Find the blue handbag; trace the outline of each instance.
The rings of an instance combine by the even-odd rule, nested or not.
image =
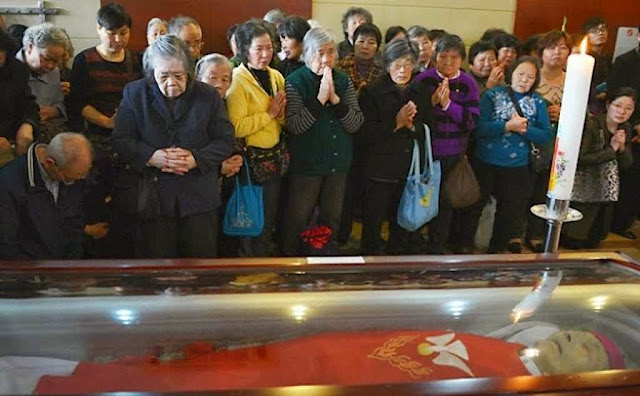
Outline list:
[[[236,185],[227,205],[223,221],[223,231],[225,235],[234,236],[253,237],[261,235],[264,225],[264,219],[263,196],[262,186],[252,184],[249,172],[247,161],[245,161],[243,166],[247,177],[247,184],[240,184],[239,179],[239,174],[236,178]]]
[[[441,168],[439,160],[434,162],[431,144],[430,133],[429,127],[425,123],[425,167],[424,172],[420,175],[420,152],[417,140],[414,140],[413,156],[406,183],[399,206],[397,216],[397,222],[403,228],[409,231],[415,231],[437,216],[439,207],[439,199],[441,176]]]

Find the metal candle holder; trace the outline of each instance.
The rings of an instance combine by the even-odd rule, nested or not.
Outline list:
[[[562,226],[564,222],[572,222],[581,220],[583,217],[582,213],[570,207],[570,200],[560,200],[553,198],[547,197],[547,203],[535,205],[530,208],[531,212],[535,215],[546,220],[547,226],[544,247],[544,253],[557,253],[559,244]]]

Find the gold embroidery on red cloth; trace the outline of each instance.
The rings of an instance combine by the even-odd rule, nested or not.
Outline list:
[[[417,379],[428,376],[433,371],[429,368],[425,367],[420,363],[411,359],[408,355],[399,355],[396,350],[414,340],[419,336],[415,335],[412,336],[402,336],[394,337],[389,340],[382,346],[377,348],[370,354],[367,357],[380,360],[387,361],[393,366],[410,374],[411,377]]]

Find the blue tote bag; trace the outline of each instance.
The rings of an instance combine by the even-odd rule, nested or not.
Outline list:
[[[240,184],[239,179],[239,174],[236,178],[236,185],[234,190],[227,205],[223,221],[223,231],[226,235],[233,236],[255,237],[261,234],[264,226],[264,219],[263,196],[262,186],[252,184],[249,172],[247,161],[244,161],[244,167],[247,179],[247,184]]]
[[[398,224],[403,228],[409,231],[415,231],[437,216],[439,207],[439,199],[441,176],[441,168],[439,160],[434,162],[431,144],[430,133],[429,127],[425,124],[425,168],[422,174],[420,172],[420,152],[417,140],[414,140],[413,156],[406,183],[401,199],[398,210],[397,219]]]

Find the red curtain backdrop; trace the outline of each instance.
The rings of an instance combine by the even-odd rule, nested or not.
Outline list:
[[[312,0],[307,0],[118,0],[132,16],[133,21],[130,48],[137,50],[142,50],[147,46],[146,37],[146,25],[151,18],[158,17],[167,20],[174,16],[179,14],[195,18],[200,23],[203,30],[204,53],[219,52],[229,56],[230,51],[226,41],[226,30],[234,24],[245,21],[251,18],[262,18],[269,9],[279,8],[290,14],[300,15],[306,18],[311,18]],[[102,5],[113,2],[109,0],[101,0]]]
[[[514,34],[522,40],[535,33],[543,33],[553,29],[561,29],[564,15],[568,17],[567,32],[573,35],[580,33],[580,26],[589,18],[595,16],[601,16],[607,21],[609,28],[609,40],[605,49],[605,53],[613,53],[618,27],[623,26],[640,26],[640,0],[518,0],[516,13]]]

